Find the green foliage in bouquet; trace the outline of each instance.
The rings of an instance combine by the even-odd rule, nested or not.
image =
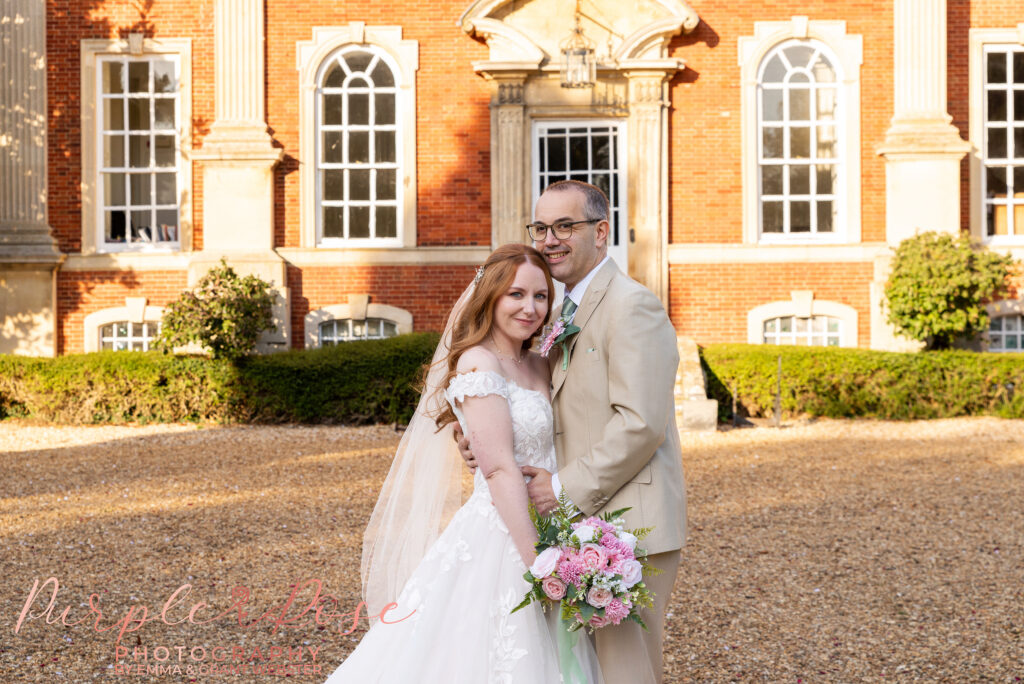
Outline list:
[[[168,306],[163,317],[160,336],[156,342],[157,348],[166,351],[195,342],[209,350],[214,359],[237,360],[252,351],[261,332],[273,329],[272,310],[274,295],[271,284],[255,275],[239,276],[222,258],[220,263],[204,275],[193,290],[182,292],[178,300]]]

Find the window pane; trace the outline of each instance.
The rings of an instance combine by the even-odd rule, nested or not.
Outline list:
[[[778,89],[762,89],[763,117],[765,121],[783,121],[783,91]]]
[[[152,63],[153,77],[153,91],[156,93],[173,93],[177,91],[177,84],[175,74],[175,66],[174,62],[168,61],[155,61]]]
[[[1001,331],[1003,318],[1001,317],[990,317],[989,330],[992,331]]]
[[[125,166],[124,146],[124,137],[121,135],[108,135],[104,137],[104,155],[103,164],[107,167],[116,167],[120,168]]]
[[[174,136],[162,135],[154,135],[155,147],[155,165],[159,167],[172,167],[176,165],[175,145]]]
[[[148,99],[134,98],[128,99],[128,130],[141,131],[150,129],[150,102]]]
[[[793,330],[793,317],[783,317],[779,319],[780,323],[780,332],[785,333],[791,333]]]
[[[351,125],[368,125],[369,121],[369,93],[351,93],[348,97],[348,123]]]
[[[128,89],[130,93],[149,93],[149,65],[148,61],[130,61],[128,67]]]
[[[790,167],[790,186],[789,190],[790,194],[805,195],[810,194],[810,167],[806,165],[794,165]]]
[[[547,171],[556,172],[566,171],[566,152],[565,139],[560,137],[548,137],[546,140],[548,150],[547,153]]]
[[[124,114],[123,110],[124,104],[124,100],[119,98],[104,99],[103,103],[104,107],[104,130],[117,131],[124,130]]]
[[[166,205],[176,204],[177,200],[176,195],[176,174],[172,173],[155,174],[156,180],[156,204]]]
[[[810,158],[810,127],[792,127],[790,130],[790,158]]]
[[[812,47],[804,45],[800,45],[785,49],[786,57],[794,68],[803,68],[807,67],[814,52]]]
[[[375,138],[374,143],[375,147],[374,152],[376,163],[392,163],[396,161],[396,156],[395,131],[378,131],[374,132]]]
[[[1019,160],[1024,159],[1024,127],[1019,127],[1014,130],[1014,149],[1013,158]]]
[[[793,89],[789,91],[790,99],[790,120],[794,120],[805,121],[810,119],[810,91],[807,89]]]
[[[349,238],[366,238],[370,237],[370,208],[366,206],[349,207]]]
[[[987,157],[991,159],[1003,159],[1007,157],[1007,129],[1003,128],[988,128],[988,140]]]
[[[150,140],[149,135],[132,135],[128,137],[129,147],[129,166],[133,168],[146,168],[150,167],[149,147]]]
[[[339,94],[325,94],[321,100],[322,112],[322,117],[324,125],[338,125],[342,124],[343,96]]]
[[[343,210],[345,210],[341,207],[328,206],[323,209],[324,214],[323,221],[323,236],[326,238],[344,238]]]
[[[370,177],[371,171],[368,169],[353,169],[349,171],[349,200],[370,200]]]
[[[381,125],[395,124],[395,95],[392,93],[377,93],[375,96],[375,107],[374,120],[376,124]]]
[[[397,335],[397,325],[390,321],[383,321],[383,332],[384,336],[388,337]]]
[[[377,87],[394,87],[394,78],[390,68],[389,68],[382,58],[377,63],[371,74],[372,80]]]
[[[389,200],[396,199],[396,170],[392,169],[381,169],[376,171],[376,199],[383,200]]]
[[[986,170],[986,196],[990,198],[1004,198],[1008,195],[1007,170],[1005,167],[988,167]]]
[[[836,117],[836,113],[838,101],[837,90],[830,88],[827,88],[816,91],[815,108],[815,118],[819,121],[834,121]]]
[[[780,57],[777,53],[768,64],[764,72],[763,78],[763,82],[768,83],[782,83],[786,72],[786,68]]]
[[[324,87],[331,88],[341,87],[343,85],[346,76],[344,71],[341,66],[336,63],[335,62],[327,71],[324,78]]]
[[[125,179],[124,174],[116,173],[111,174],[103,174],[104,196],[104,204],[107,206],[121,206],[125,205],[126,201]]]
[[[369,154],[369,131],[351,131],[349,134],[349,151],[348,163],[367,163],[370,161]]]
[[[611,173],[597,173],[592,176],[591,183],[603,191],[607,197],[611,197],[611,189],[610,185],[611,181]]]
[[[123,66],[121,62],[104,62],[103,67],[103,92],[110,94],[118,94],[123,93]]]
[[[835,177],[835,166],[818,165],[816,175],[817,189],[817,193],[826,195],[833,193],[833,189]]]
[[[610,148],[611,142],[609,137],[604,135],[594,135],[591,140],[591,152],[592,164],[594,169],[611,169],[610,154]]]
[[[834,227],[834,219],[833,202],[829,201],[819,201],[817,204],[817,232],[824,233],[832,232]]]
[[[137,211],[130,211],[131,221],[131,228],[130,237],[132,242],[152,242],[151,228],[151,213],[149,210]]]
[[[1014,121],[1019,122],[1024,122],[1024,91],[1019,90],[1014,92],[1013,99],[1014,97]]]
[[[1012,81],[1016,84],[1024,84],[1024,52],[1014,52],[1012,58],[1013,69],[1012,74]]]
[[[775,333],[777,328],[777,319],[771,319],[766,321],[764,325],[764,331],[767,333]]]
[[[999,122],[1006,121],[1007,117],[1007,92],[994,90],[987,93],[987,121]]]
[[[150,174],[146,173],[129,175],[129,184],[131,204],[135,206],[149,205],[152,201],[151,192],[151,179]]]
[[[1004,327],[1005,331],[1017,331],[1021,329],[1019,325],[1021,321],[1021,316],[1009,316],[1003,317]]]
[[[325,200],[331,200],[338,201],[344,199],[344,171],[339,169],[328,169],[321,172],[323,177],[323,196]]]
[[[1024,199],[1024,165],[1020,165],[1013,168],[1013,174],[1014,196],[1018,199]]]
[[[806,201],[793,201],[790,205],[791,209],[790,224],[790,231],[795,233],[804,232],[810,232],[811,228],[810,221],[810,203]]]
[[[377,237],[386,238],[392,238],[397,236],[397,211],[395,206],[378,206],[376,209],[376,229]]]
[[[783,233],[783,202],[765,201],[763,204],[763,224],[762,231],[766,233]]]
[[[574,136],[569,138],[569,146],[570,164],[573,170],[590,168],[589,164],[587,138],[580,136]]]
[[[371,53],[360,51],[355,51],[345,55],[344,58],[348,65],[351,72],[364,72],[373,58]]]
[[[164,130],[174,130],[175,126],[175,101],[172,99],[156,99],[154,102],[154,128]]]
[[[169,242],[174,242],[178,240],[178,213],[176,209],[161,209],[156,212],[157,221],[156,224],[156,239],[160,241]]]
[[[783,157],[783,128],[765,127],[763,130],[763,156],[767,159],[777,159]]]
[[[367,335],[370,337],[376,337],[380,336],[380,319],[368,319],[366,323],[367,323]]]
[[[107,242],[124,242],[126,238],[126,212],[122,210],[105,211],[105,237]]]
[[[835,83],[835,71],[824,55],[819,54],[811,69],[814,79],[819,83]]]
[[[839,333],[839,320],[835,318],[829,317],[827,319],[827,331],[830,333]]]
[[[1020,338],[1014,335],[1010,336],[1006,336],[1004,339],[1004,348],[1009,351],[1017,351],[1020,346],[1019,344]]]
[[[323,161],[326,163],[343,163],[342,150],[342,132],[328,131],[323,134]]]
[[[761,169],[761,193],[765,195],[782,195],[782,171],[784,167],[774,164],[765,164]]]
[[[1001,83],[1006,83],[1007,67],[1007,54],[1003,53],[990,53],[987,57],[987,81],[992,84]]]

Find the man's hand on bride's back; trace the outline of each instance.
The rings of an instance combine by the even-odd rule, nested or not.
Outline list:
[[[475,474],[477,467],[477,463],[470,447],[469,440],[464,435],[460,425],[456,422],[454,429],[454,437],[457,443],[461,455],[471,473]]]

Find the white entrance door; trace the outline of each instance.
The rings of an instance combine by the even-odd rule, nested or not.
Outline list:
[[[628,272],[627,252],[629,239],[628,215],[626,205],[626,177],[624,159],[624,128],[619,121],[610,120],[579,119],[534,121],[532,137],[532,208],[545,187],[556,181],[570,179],[588,182],[598,187],[609,197],[611,230],[609,238],[609,254],[623,272]]]

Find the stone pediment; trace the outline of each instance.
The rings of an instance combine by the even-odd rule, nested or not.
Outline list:
[[[475,65],[478,71],[543,68],[560,62],[559,44],[569,35],[574,24],[575,0],[477,0],[460,17],[458,24],[468,34],[485,41],[491,50],[488,62]],[[635,64],[656,62],[666,60],[668,43],[677,34],[694,30],[700,20],[696,12],[685,0],[637,0],[627,3],[604,0],[581,0],[579,6],[583,31],[594,44],[598,66],[610,68],[623,68]]]

